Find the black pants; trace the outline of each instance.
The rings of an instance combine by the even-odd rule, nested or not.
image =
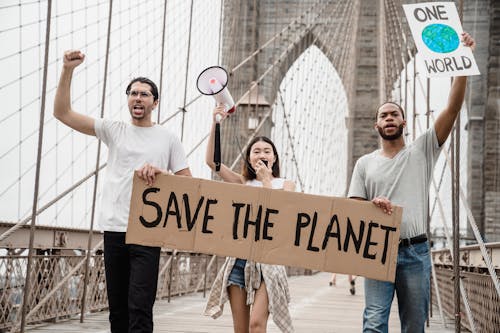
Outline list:
[[[156,296],[160,251],[159,247],[149,247],[129,244],[125,244],[125,233],[119,232],[104,232],[104,250],[105,268],[109,310],[109,317],[112,333],[153,332],[153,306]]]

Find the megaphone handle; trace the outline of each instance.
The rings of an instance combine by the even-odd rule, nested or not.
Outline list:
[[[220,135],[220,124],[218,121],[215,125],[215,129],[214,156],[214,161],[216,172],[220,171],[221,163],[221,154]]]

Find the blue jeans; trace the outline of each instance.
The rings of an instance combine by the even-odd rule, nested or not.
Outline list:
[[[246,264],[246,260],[244,259],[236,259],[233,267],[228,278],[228,286],[232,285],[236,285],[240,287],[241,288],[245,288],[245,279],[244,272]]]
[[[387,333],[390,310],[395,291],[397,295],[400,321],[401,321],[401,333],[415,333],[424,332],[425,322],[427,318],[429,301],[430,283],[431,263],[428,242],[399,247],[397,262],[395,283],[369,279],[365,279],[365,308],[363,316],[363,332],[372,332]]]

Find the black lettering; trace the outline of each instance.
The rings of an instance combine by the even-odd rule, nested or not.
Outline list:
[[[210,234],[214,232],[210,230],[209,231],[207,225],[209,220],[212,220],[214,216],[208,215],[210,206],[212,204],[216,204],[218,201],[215,199],[208,199],[206,204],[204,216],[202,229],[202,233],[205,233]]]
[[[437,7],[436,5],[436,10],[438,14],[439,18],[439,19],[444,20],[448,20],[448,17],[444,16],[446,13],[446,11],[444,9],[444,5],[438,5]]]
[[[446,70],[449,71],[453,71],[453,67],[451,65],[451,59],[449,58],[444,58],[444,63],[446,67]]]
[[[315,252],[319,252],[319,248],[315,246],[312,246],[315,230],[317,222],[317,212],[315,212],[313,218],[311,230],[310,234],[309,239],[307,250]]]
[[[371,245],[376,245],[379,243],[375,242],[370,242],[371,238],[372,228],[380,226],[378,225],[380,224],[370,221],[368,228],[366,241],[364,250],[363,255],[364,258],[373,259],[375,259],[376,255],[377,254],[371,254],[369,253],[369,249]]]
[[[386,256],[387,252],[389,235],[390,232],[395,232],[397,229],[394,227],[387,226],[383,225],[380,226],[381,229],[386,231],[385,236],[383,254],[382,253],[381,263],[384,264],[385,264],[386,260]]]
[[[255,227],[255,238],[254,236],[255,241],[258,241],[260,237],[261,216],[262,214],[262,207],[260,204],[259,206],[255,222],[250,220],[251,205],[247,203],[246,215],[245,213],[244,229],[243,236],[246,240],[248,233],[248,229],[249,225],[254,225]]]
[[[163,227],[166,227],[169,215],[176,215],[177,225],[180,230],[182,227],[181,221],[181,217],[177,200],[176,196],[174,192],[171,192],[167,206],[167,210]],[[174,209],[175,210],[171,210],[171,207],[173,203]]]
[[[435,6],[432,6],[432,9],[428,7],[425,8],[426,13],[428,21],[429,20],[431,20],[431,16],[432,17],[437,20],[438,18],[439,17]]]
[[[434,62],[436,67],[439,72],[444,72],[445,70],[445,66],[444,62],[440,59],[435,59]],[[438,65],[441,65],[441,69],[439,68],[440,66]]]
[[[461,56],[463,65],[464,65],[464,68],[467,69],[472,67],[472,62],[469,58],[465,56]]]
[[[273,236],[269,236],[268,233],[268,228],[272,228],[274,225],[275,224],[270,221],[269,220],[269,215],[274,214],[278,214],[279,212],[278,210],[267,208],[266,210],[264,222],[263,231],[263,239],[270,240],[274,239],[271,237]]]
[[[338,250],[339,252],[341,249],[340,229],[337,215],[336,214],[332,216],[332,217],[325,233],[325,234],[322,246],[322,250],[326,249],[329,238],[333,237],[337,238],[337,242]],[[332,232],[333,227],[334,223],[336,227],[336,232]]]
[[[439,6],[425,7],[425,9],[421,8],[416,8],[414,11],[414,16],[418,21],[423,22],[434,19],[437,20],[448,20],[448,17],[445,16],[446,12],[443,5],[437,5]]]
[[[238,239],[237,228],[238,230],[239,213],[241,208],[245,206],[245,204],[241,203],[233,203],[232,206],[236,208],[235,209],[233,224],[233,238],[234,240]]]
[[[362,243],[364,231],[365,223],[363,220],[360,220],[359,231],[358,230],[359,237],[357,238],[352,226],[352,224],[349,218],[347,218],[347,226],[346,235],[343,248],[344,252],[348,252],[349,242],[350,238],[354,244],[356,251],[357,255],[358,254]]]
[[[457,61],[455,57],[452,58],[452,59],[454,63],[456,70],[463,70],[463,67],[460,67],[457,63]]]
[[[157,214],[157,215],[156,219],[150,222],[146,221],[143,217],[144,216],[140,216],[139,219],[142,225],[147,228],[152,228],[158,226],[161,220],[162,216],[162,211],[160,205],[153,201],[151,201],[147,200],[147,195],[152,192],[156,193],[160,191],[160,189],[155,187],[145,189],[142,195],[142,199],[144,204],[146,205],[150,205],[156,208]]]
[[[414,11],[414,16],[417,20],[421,22],[425,22],[427,19],[427,17],[424,10],[421,8],[416,8]]]
[[[432,71],[432,72],[436,73],[436,69],[433,61],[430,62],[432,63],[428,63],[427,60],[424,60],[428,73],[431,73],[431,69]]]
[[[442,59],[434,59],[429,62],[426,60],[424,60],[428,73],[434,72],[432,73],[443,72],[448,71],[449,72],[457,70],[469,69],[472,65],[472,61],[468,57],[462,56],[462,63],[463,67],[460,66],[459,61],[454,57],[446,57]]]
[[[204,196],[201,196],[196,209],[195,212],[193,219],[191,221],[191,213],[190,209],[189,198],[187,194],[183,194],[183,200],[185,208],[186,219],[187,223],[187,227],[188,231],[191,231],[195,224],[200,210],[204,200]]]
[[[298,213],[297,217],[296,230],[294,246],[300,246],[300,243],[301,229],[309,225],[310,221],[310,216],[306,213]],[[303,220],[305,217],[306,221],[304,223]]]

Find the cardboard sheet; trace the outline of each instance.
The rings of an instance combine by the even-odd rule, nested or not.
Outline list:
[[[153,186],[149,187],[135,175],[126,241],[130,243],[242,258],[263,263],[293,266],[325,271],[359,275],[385,281],[394,281],[402,211],[402,207],[395,207],[392,215],[387,215],[370,202],[334,197],[312,195],[170,175],[160,175]]]

